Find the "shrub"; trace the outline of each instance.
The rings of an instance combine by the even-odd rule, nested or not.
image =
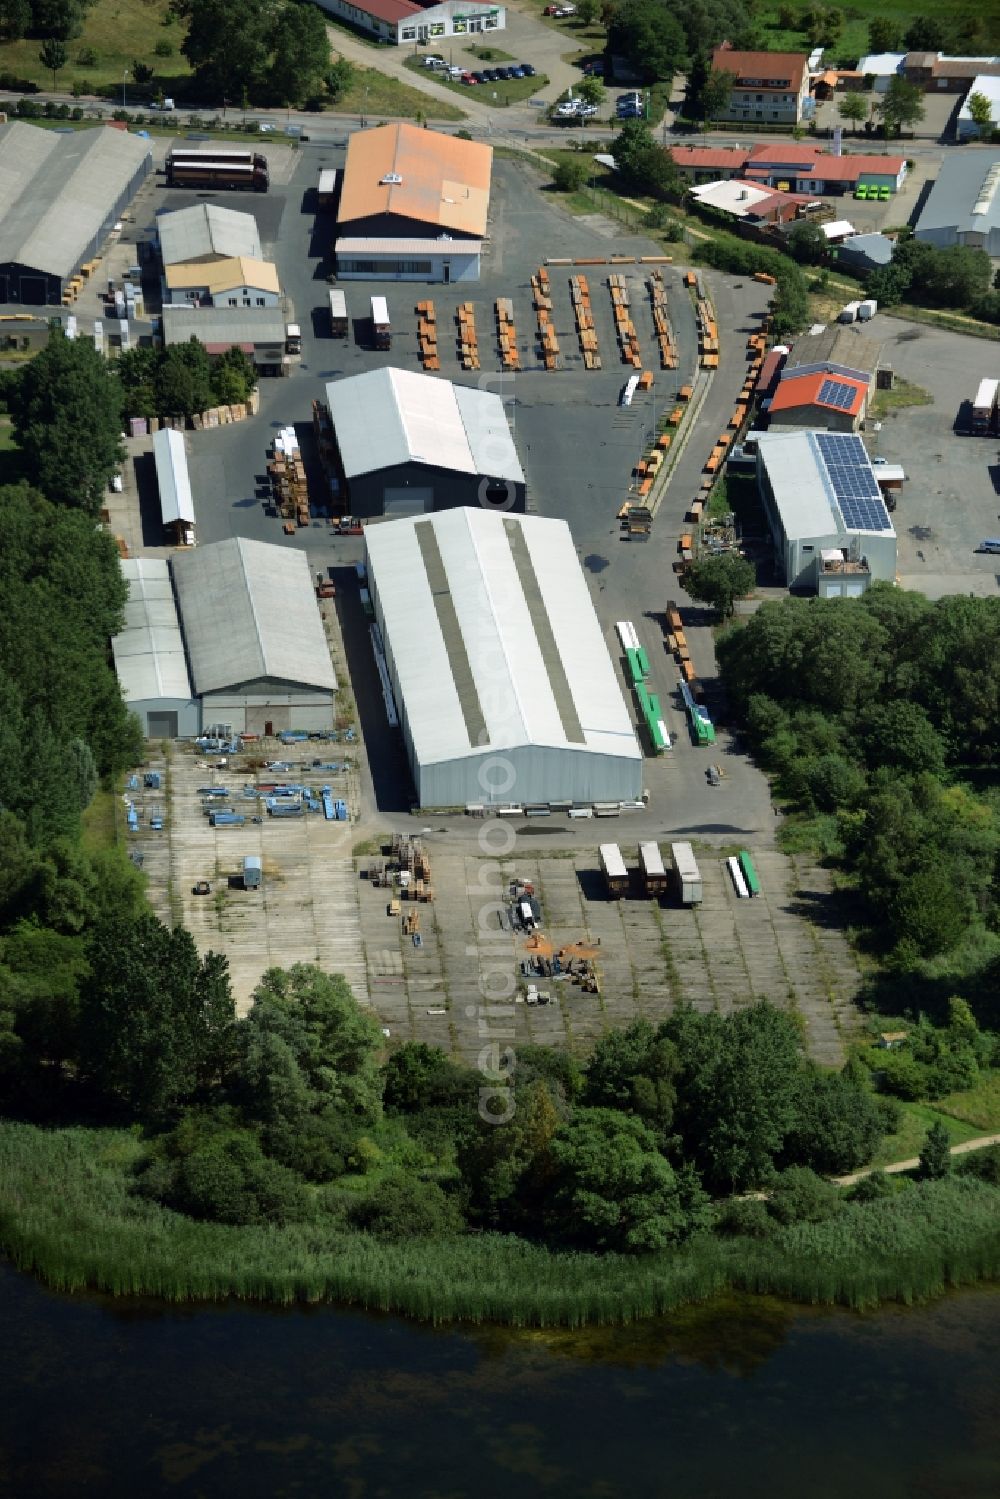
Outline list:
[[[422,1182],[407,1176],[388,1176],[349,1210],[349,1216],[353,1225],[380,1238],[391,1240],[451,1236],[464,1231],[464,1221],[456,1205],[435,1182]]]
[[[99,59],[98,53],[93,47],[88,45],[80,48],[76,57],[76,64],[82,67],[94,67],[98,65]]]
[[[733,1198],[724,1203],[717,1218],[716,1231],[724,1235],[763,1238],[771,1233],[773,1221],[765,1201],[760,1198]]]
[[[175,48],[172,42],[165,38],[161,38],[155,45],[154,50],[154,55],[160,58],[168,58],[174,55]]]
[[[807,1167],[791,1167],[778,1176],[771,1190],[767,1205],[770,1215],[783,1225],[798,1223],[820,1223],[840,1210],[842,1203],[838,1189]]]
[[[584,161],[564,160],[557,164],[554,175],[554,185],[558,191],[570,193],[578,191],[587,180],[588,170]]]

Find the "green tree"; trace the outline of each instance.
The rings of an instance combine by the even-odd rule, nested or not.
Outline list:
[[[591,26],[597,18],[599,10],[598,0],[578,0],[576,7],[576,14],[578,22],[585,28]]]
[[[625,59],[633,71],[646,82],[671,80],[686,60],[687,46],[683,29],[678,19],[657,0],[623,0],[610,9],[608,20],[608,51]]]
[[[934,16],[923,15],[916,18],[904,34],[906,50],[916,51],[939,52],[946,48],[946,34],[942,22]]]
[[[86,741],[76,737],[70,741],[67,747],[67,775],[71,781],[81,810],[85,810],[92,800],[97,789],[99,778],[92,751]]]
[[[981,134],[992,130],[992,102],[987,96],[978,91],[973,91],[967,97],[966,104],[972,119]]]
[[[816,1223],[824,1221],[840,1210],[842,1202],[838,1188],[807,1167],[795,1166],[781,1172],[770,1188],[767,1206],[769,1214],[783,1225],[798,1223]]]
[[[80,991],[80,1065],[82,1075],[99,1097],[133,1117],[164,1118],[193,1097],[202,1085],[217,1082],[234,1037],[235,1014],[225,958],[212,954],[200,960],[190,934],[180,927],[170,931],[149,911],[136,917],[107,913],[93,926],[88,945],[89,974]]]
[[[809,218],[803,218],[794,223],[788,235],[788,248],[795,261],[806,264],[817,264],[827,257],[828,243],[819,224]]]
[[[39,53],[39,62],[52,73],[54,91],[56,87],[57,75],[66,65],[68,58],[67,48],[62,40],[52,37],[44,42]]]
[[[32,10],[32,24],[30,28],[32,34],[45,38],[50,37],[64,41],[78,35],[82,29],[87,0],[31,0]]]
[[[871,273],[866,284],[866,293],[877,300],[879,305],[885,307],[898,305],[904,300],[911,283],[910,272],[904,267],[891,262],[887,265],[879,267]]]
[[[733,74],[725,70],[709,68],[701,92],[700,99],[701,113],[708,124],[722,117],[727,111],[735,78]]]
[[[676,1123],[684,1156],[693,1161],[707,1187],[718,1192],[746,1191],[767,1180],[796,1122],[800,1091],[800,1057],[798,1037],[791,1019],[763,1001],[724,1019],[716,1015],[700,1016],[689,1007],[678,1008],[660,1027],[660,1034],[673,1042],[679,1054]]]
[[[890,16],[876,16],[869,22],[868,33],[868,51],[872,54],[896,51],[900,43],[901,33],[898,21]]]
[[[586,161],[574,158],[567,158],[559,161],[556,166],[553,179],[556,189],[561,192],[570,193],[576,192],[586,183],[588,176],[588,167]]]
[[[885,94],[877,107],[883,121],[887,134],[900,135],[904,127],[911,127],[923,120],[925,112],[922,93],[919,86],[896,74],[891,79]]]
[[[555,1135],[551,1147],[555,1183],[547,1206],[550,1233],[558,1240],[597,1251],[651,1252],[683,1240],[706,1220],[707,1203],[692,1171],[675,1172],[658,1150],[654,1133],[639,1120],[610,1109],[583,1107]]]
[[[351,1208],[350,1216],[353,1226],[378,1238],[395,1241],[449,1238],[461,1233],[465,1226],[460,1210],[454,1201],[434,1181],[420,1181],[401,1173],[395,1173],[386,1176]]]
[[[576,95],[586,103],[601,108],[607,100],[607,91],[600,79],[590,76],[582,78],[576,88]]]
[[[857,127],[868,118],[869,108],[867,99],[863,93],[851,90],[843,94],[837,105],[839,115],[842,119],[851,123],[853,127],[853,133],[857,134]]]
[[[258,101],[267,98],[274,9],[273,0],[174,0],[173,10],[188,21],[188,30],[181,49],[191,64],[201,96],[215,100],[242,98],[244,89],[249,100]]]
[[[474,1106],[478,1095],[479,1074],[456,1064],[439,1048],[416,1042],[405,1042],[389,1056],[382,1069],[384,1107],[388,1113],[412,1114],[428,1109]]]
[[[518,1087],[516,1111],[502,1127],[477,1117],[474,1128],[458,1138],[456,1160],[468,1201],[471,1220],[481,1226],[509,1231],[535,1231],[551,1186],[552,1170],[551,1145],[566,1113],[565,1102],[545,1080],[539,1079]]]
[[[19,377],[8,389],[7,402],[27,479],[55,503],[83,509],[96,518],[111,476],[126,458],[121,442],[122,388],[90,341],[67,339],[59,329],[53,329],[47,346],[21,370]]]
[[[132,76],[137,86],[144,87],[152,83],[154,76],[154,70],[152,66],[143,62],[137,60],[132,62]]]
[[[253,359],[241,349],[234,346],[211,360],[209,375],[215,404],[245,404],[259,381]]]
[[[623,125],[614,143],[614,153],[621,183],[629,190],[655,197],[679,199],[683,191],[679,173],[670,154],[657,145],[648,127],[642,121],[628,120]]]
[[[189,416],[215,405],[211,361],[203,345],[193,337],[185,344],[175,344],[164,351],[158,365],[156,380],[156,400],[158,413],[165,416]]]
[[[823,1072],[813,1066],[803,1072],[796,1101],[795,1120],[785,1141],[784,1154],[786,1160],[824,1174],[843,1174],[869,1162],[881,1141],[883,1130],[878,1106],[868,1086],[848,1069],[838,1073]]]
[[[26,35],[31,26],[32,18],[32,7],[31,0],[0,0],[0,37],[5,41],[18,41]]]
[[[352,85],[355,72],[354,67],[348,59],[343,57],[338,57],[327,70],[325,77],[325,84],[331,103],[337,103]]]
[[[940,1179],[949,1174],[951,1170],[950,1136],[945,1126],[941,1122],[936,1122],[929,1127],[919,1158],[921,1175],[930,1180]]]
[[[732,616],[736,599],[744,598],[753,591],[756,581],[755,570],[752,563],[734,552],[717,556],[706,556],[695,561],[685,570],[684,587],[690,597],[705,603],[717,610],[725,619]]]
[[[270,35],[272,55],[268,84],[276,103],[300,105],[315,92],[330,70],[330,46],[323,12],[313,4],[286,3],[278,9]]]
[[[584,1070],[583,1102],[588,1106],[611,1108],[637,1115],[656,1131],[661,1146],[668,1144],[676,1102],[676,1077],[679,1065],[676,1048],[670,1040],[658,1035],[648,1021],[640,1020],[623,1030],[611,1030],[598,1040]]]
[[[309,1200],[301,1182],[292,1172],[264,1156],[255,1134],[241,1127],[226,1112],[213,1116],[190,1111],[175,1129],[155,1142],[151,1153],[141,1168],[137,1183],[139,1192],[191,1217],[236,1225],[283,1224],[308,1217]]]

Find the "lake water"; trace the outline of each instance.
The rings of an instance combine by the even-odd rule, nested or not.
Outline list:
[[[869,1315],[803,1310],[756,1300],[726,1301],[636,1328],[562,1335],[444,1328],[328,1308],[269,1310],[237,1304],[176,1308],[153,1302],[61,1297],[0,1264],[0,1495],[38,1499],[69,1495],[298,1496],[559,1496],[775,1499],[978,1499],[1000,1495],[1000,1404],[995,1368],[1000,1344],[1000,1288],[966,1292],[916,1310],[890,1308]]]

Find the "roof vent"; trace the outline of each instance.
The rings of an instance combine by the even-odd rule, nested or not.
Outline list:
[[[389,186],[402,184],[403,179],[401,175],[395,172],[391,172],[385,174],[380,180],[380,185]]]

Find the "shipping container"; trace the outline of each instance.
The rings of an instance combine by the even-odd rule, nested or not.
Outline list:
[[[644,887],[647,896],[665,892],[668,888],[668,877],[658,845],[654,842],[645,842],[639,845],[639,858]]]
[[[330,168],[320,170],[317,197],[318,207],[322,210],[330,210],[334,208],[336,199],[338,176],[338,169]]]
[[[599,851],[599,860],[609,895],[618,896],[627,893],[629,886],[629,876],[619,846],[614,844],[601,844]]]
[[[671,844],[671,850],[676,892],[682,904],[686,906],[700,904],[703,898],[702,878],[690,842]]]
[[[241,827],[245,825],[246,818],[243,814],[232,811],[212,811],[209,815],[209,824],[214,827]]]
[[[255,889],[261,887],[263,875],[262,861],[259,856],[245,856],[243,862],[243,883],[245,889]]]

